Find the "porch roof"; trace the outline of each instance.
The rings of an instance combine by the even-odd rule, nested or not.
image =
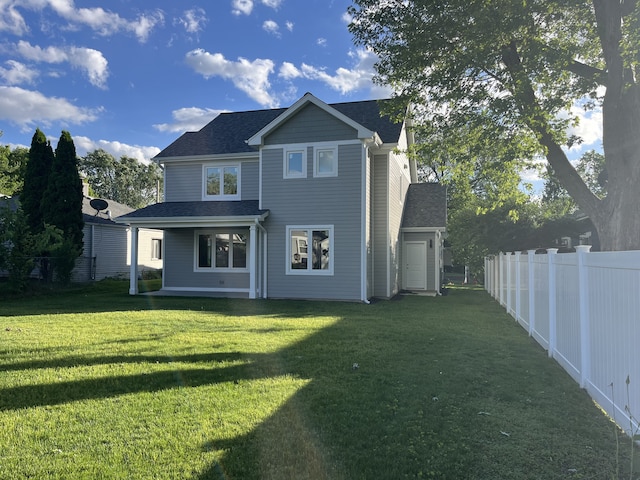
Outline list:
[[[218,226],[247,226],[264,220],[269,214],[269,210],[259,208],[259,202],[255,200],[243,200],[241,201],[203,201],[169,202],[157,203],[116,218],[116,222],[132,225],[154,226],[156,228]]]

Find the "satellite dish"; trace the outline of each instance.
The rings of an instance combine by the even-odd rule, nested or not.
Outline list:
[[[96,210],[96,216],[101,212],[99,211],[106,209],[108,206],[108,202],[105,200],[97,198],[95,198],[90,200],[90,206]]]

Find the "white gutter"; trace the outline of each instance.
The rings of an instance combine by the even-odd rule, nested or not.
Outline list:
[[[267,250],[268,235],[267,231],[256,219],[256,225],[263,233],[264,238],[263,245],[263,264],[262,273],[263,277],[262,288],[262,298],[267,299],[267,256],[268,248]]]
[[[367,283],[368,275],[367,262],[368,258],[367,237],[367,211],[368,207],[367,202],[367,168],[368,148],[363,144],[362,153],[362,169],[361,176],[362,180],[361,191],[361,272],[361,301],[368,305],[369,302],[367,296]]]

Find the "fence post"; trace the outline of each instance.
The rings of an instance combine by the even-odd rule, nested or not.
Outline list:
[[[515,308],[515,315],[516,321],[519,321],[521,314],[521,259],[521,253],[522,252],[518,251],[514,253],[515,262],[516,266],[515,273],[516,276],[515,283],[516,298],[515,299],[516,303]]]
[[[499,301],[500,305],[504,307],[506,304],[504,297],[505,283],[506,278],[505,271],[505,255],[502,251],[499,254],[499,267],[500,271],[499,278]]]
[[[512,260],[512,256],[511,252],[505,253],[506,265],[506,310],[509,315],[513,314],[512,313],[511,297],[512,281],[513,281],[511,273],[512,269],[511,266]]]
[[[579,293],[580,331],[581,360],[580,387],[585,389],[590,378],[590,330],[589,307],[589,301],[588,294],[589,290],[588,279],[588,272],[585,263],[585,258],[591,247],[587,245],[576,246],[578,271]]]
[[[535,329],[535,286],[534,263],[535,250],[527,250],[528,272],[528,283],[529,325],[529,335],[532,335]]]
[[[556,306],[557,294],[556,290],[557,286],[556,277],[556,255],[559,249],[555,248],[547,248],[548,266],[548,274],[549,296],[548,307],[549,305],[549,340],[548,357],[554,357],[557,339],[556,316]]]

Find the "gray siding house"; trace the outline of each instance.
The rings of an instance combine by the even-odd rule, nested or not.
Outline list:
[[[391,298],[402,289],[439,292],[442,235],[446,226],[446,190],[437,184],[416,184],[416,165],[403,153],[413,140],[404,123],[395,123],[380,115],[379,101],[348,102],[329,105],[308,93],[288,108],[221,114],[199,131],[185,133],[154,158],[164,166],[165,201],[121,216],[115,220],[131,227],[131,255],[137,255],[140,228],[164,230],[163,283],[160,293],[255,298],[329,299],[367,302],[371,297]],[[413,199],[417,206],[425,198],[434,203],[426,213],[411,211],[406,199]],[[136,262],[132,262],[131,279],[137,278]],[[130,294],[137,294],[137,282],[131,281]]]

